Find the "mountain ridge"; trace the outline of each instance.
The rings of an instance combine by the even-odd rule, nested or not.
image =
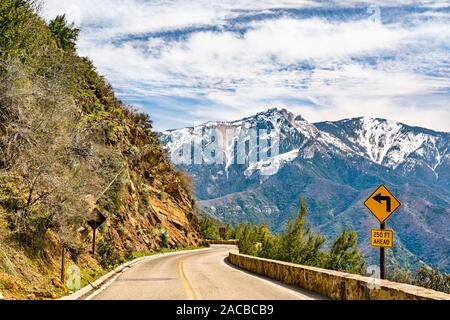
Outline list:
[[[248,148],[244,164],[226,164],[216,163],[209,165],[186,163],[178,166],[193,175],[196,182],[196,193],[203,210],[225,221],[237,222],[248,221],[259,223],[266,221],[274,231],[281,230],[284,223],[295,215],[298,196],[306,196],[311,210],[310,220],[315,227],[328,236],[334,236],[346,225],[354,227],[360,235],[360,244],[372,262],[376,261],[376,253],[368,247],[367,228],[377,227],[375,220],[362,205],[362,201],[381,183],[388,185],[403,203],[402,210],[390,219],[399,231],[398,245],[389,261],[414,269],[422,263],[450,270],[450,262],[445,259],[450,253],[449,228],[442,225],[450,216],[450,154],[450,133],[411,126],[384,119],[364,117],[313,123],[284,109],[273,108],[254,116],[235,121],[208,122],[207,128],[236,128],[236,133],[232,136],[234,140],[251,128],[266,129],[280,136],[279,155],[258,161],[251,161],[252,147]],[[160,133],[161,141],[172,154],[181,141],[189,141],[188,131],[180,130]],[[226,159],[232,158],[232,148],[220,145],[216,153],[222,153]],[[191,129],[199,140],[204,127],[200,125]],[[204,145],[211,145],[215,139],[204,138]],[[433,252],[432,257],[427,257],[426,251]],[[262,152],[271,149],[264,146]],[[412,229],[419,234],[411,234]],[[262,137],[270,137],[263,133]]]

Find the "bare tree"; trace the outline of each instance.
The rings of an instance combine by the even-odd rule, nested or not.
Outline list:
[[[11,62],[2,68],[7,71],[0,81],[0,117],[1,121],[0,144],[0,174],[18,187],[15,213],[10,217],[11,227],[21,240],[31,243],[50,228],[58,233],[63,242],[76,243],[76,230],[88,217],[88,197],[99,195],[122,169],[124,160],[119,152],[115,153],[104,145],[95,143],[89,128],[83,125],[81,112],[74,99],[64,93],[64,87],[58,79],[50,79],[29,78],[18,63]]]

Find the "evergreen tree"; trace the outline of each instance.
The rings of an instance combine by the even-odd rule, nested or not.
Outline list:
[[[310,225],[306,223],[307,211],[305,201],[302,197],[300,200],[300,209],[297,217],[293,222],[289,221],[286,227],[286,231],[281,236],[281,249],[279,253],[281,256],[282,260],[300,264],[313,265],[319,265],[323,259],[323,254],[320,250],[325,242],[325,238],[320,235],[316,235]]]
[[[203,238],[210,240],[217,240],[220,238],[218,230],[218,225],[211,217],[205,216],[201,218],[200,225],[200,230],[203,236]]]
[[[357,233],[353,231],[349,231],[346,227],[344,230],[333,243],[326,262],[325,267],[330,269],[349,272],[354,273],[362,273],[365,267],[365,263],[363,255],[360,251],[357,246]]]
[[[75,50],[76,46],[76,42],[80,31],[73,23],[69,24],[66,19],[65,15],[59,15],[53,20],[49,22],[49,27],[57,43],[58,47],[66,51],[71,51]]]
[[[244,225],[242,232],[242,236],[240,237],[238,242],[239,252],[244,254],[257,256],[258,250],[257,245],[256,247],[257,241],[257,236],[256,227],[252,226],[252,225],[248,223]]]
[[[242,237],[243,233],[243,226],[244,225],[240,224],[234,227],[232,234],[232,238],[238,240]]]
[[[226,228],[224,240],[228,240],[233,239],[233,230],[232,226],[228,223],[226,226]]]
[[[345,229],[333,243],[329,251],[324,251],[323,246],[325,242],[325,238],[319,234],[314,233],[312,226],[306,222],[308,211],[304,200],[302,197],[300,200],[298,215],[294,221],[288,221],[284,232],[278,235],[272,235],[269,230],[266,224],[257,227],[248,223],[244,225],[238,225],[234,228],[233,232],[236,238],[239,239],[238,245],[240,253],[278,260],[348,272],[357,273],[363,273],[365,266],[365,261],[363,255],[357,247],[357,236],[356,232]]]
[[[273,258],[275,255],[278,249],[278,237],[272,235],[269,230],[267,225],[263,224],[260,228],[259,226],[258,234],[259,242],[261,245],[259,252],[258,250],[258,255],[265,258]]]
[[[450,274],[446,274],[439,271],[439,270],[427,267],[421,267],[417,272],[414,282],[414,284],[420,286],[425,287],[444,292],[450,293]]]

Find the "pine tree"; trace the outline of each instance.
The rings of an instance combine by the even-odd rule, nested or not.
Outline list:
[[[228,223],[225,228],[225,233],[224,240],[228,240],[232,239],[233,228],[232,227],[230,224],[231,223]]]
[[[200,222],[200,230],[203,236],[203,238],[210,240],[218,240],[220,237],[218,231],[218,226],[213,219],[207,216],[203,216]]]
[[[252,225],[248,223],[243,226],[242,236],[240,237],[238,242],[239,252],[244,254],[257,256],[258,254],[258,247],[256,246],[258,238],[257,235],[257,227],[252,226]]]
[[[349,231],[346,227],[344,230],[333,243],[326,262],[325,267],[330,269],[349,272],[354,273],[363,273],[365,266],[365,261],[363,255],[360,251],[357,246],[357,233],[353,231]]]
[[[241,239],[241,238],[243,234],[243,227],[240,223],[239,225],[236,225],[233,230],[232,234],[232,238],[236,239],[237,240]]]
[[[420,286],[425,287],[444,292],[450,293],[450,274],[446,274],[436,269],[431,268],[427,267],[423,267],[418,270],[414,280],[414,284]]]
[[[300,207],[298,215],[294,222],[287,222],[286,231],[281,236],[281,249],[279,253],[281,260],[293,262],[294,263],[310,265],[319,265],[323,259],[323,255],[321,249],[325,241],[323,236],[315,234],[310,224],[307,224],[306,219],[308,212],[306,206],[305,201],[302,197],[300,200]]]
[[[269,230],[267,225],[265,224],[264,224],[258,228],[258,241],[261,245],[258,254],[260,257],[269,258],[273,258],[275,255],[277,251],[279,246],[277,245],[279,244],[278,237],[272,235]]]
[[[234,234],[239,241],[238,246],[241,253],[255,256],[313,266],[354,273],[363,273],[365,266],[365,261],[363,255],[357,247],[357,236],[356,232],[345,229],[332,244],[330,251],[324,251],[323,246],[325,242],[325,237],[315,233],[311,225],[306,221],[308,213],[305,201],[302,197],[300,200],[298,214],[295,220],[287,222],[284,232],[278,235],[272,235],[269,230],[266,224],[257,227],[250,224],[238,225],[234,228]]]
[[[59,15],[53,20],[49,22],[49,27],[57,43],[58,47],[66,51],[70,51],[75,50],[76,44],[77,39],[80,31],[73,23],[69,24],[68,23],[65,15]]]

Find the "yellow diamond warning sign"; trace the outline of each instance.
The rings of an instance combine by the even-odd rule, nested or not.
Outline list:
[[[364,204],[374,215],[380,222],[380,223],[384,223],[394,212],[399,206],[400,208],[400,203],[384,185],[380,185],[364,202]]]
[[[377,229],[372,229],[371,232],[371,246],[376,247],[392,247],[393,245],[393,230]]]

